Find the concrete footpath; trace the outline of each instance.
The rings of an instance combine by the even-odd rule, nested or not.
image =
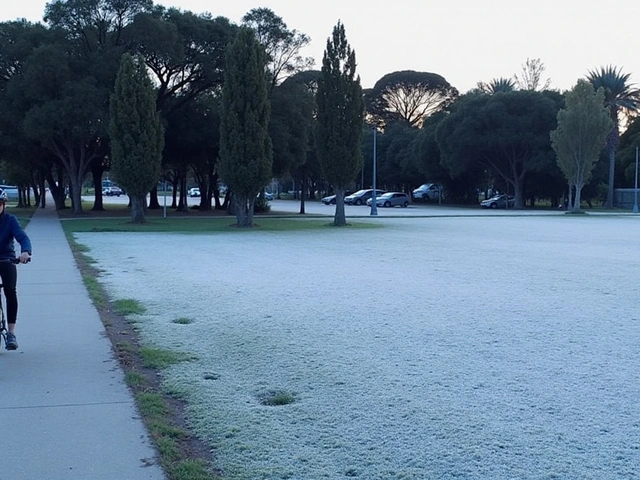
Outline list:
[[[33,258],[30,264],[18,266],[18,284],[19,308],[17,328],[18,351],[0,351],[0,432],[3,454],[0,463],[0,479],[23,480],[113,480],[161,480],[166,478],[158,463],[155,451],[137,411],[131,394],[124,383],[124,375],[113,355],[100,318],[87,293],[52,203],[48,208],[36,211],[26,230],[33,243]]]

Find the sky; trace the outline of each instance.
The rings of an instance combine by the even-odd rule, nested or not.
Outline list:
[[[267,7],[281,17],[290,29],[304,33],[311,38],[311,44],[303,51],[304,55],[314,58],[319,69],[328,37],[339,20],[344,24],[348,40],[355,52],[363,88],[370,88],[385,74],[401,70],[425,71],[440,74],[462,93],[473,88],[477,83],[520,73],[527,58],[539,58],[547,68],[543,79],[550,78],[552,88],[563,90],[570,88],[590,71],[608,65],[614,65],[631,74],[631,83],[640,84],[640,2],[636,0],[609,0],[605,2],[592,3],[581,0],[539,0],[535,2],[519,0],[407,0],[358,2],[342,0],[325,0],[321,2],[304,2],[300,0],[235,0],[231,2],[215,2],[211,0],[163,0],[154,3],[195,12],[227,17],[234,23],[240,23],[242,16],[253,8]],[[42,19],[46,0],[1,1],[0,22],[23,17],[34,22]]]

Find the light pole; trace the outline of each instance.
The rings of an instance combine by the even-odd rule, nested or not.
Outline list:
[[[378,214],[377,210],[376,187],[376,172],[377,154],[376,150],[377,146],[377,129],[374,125],[373,132],[373,184],[372,186],[373,188],[371,200],[372,200],[370,216],[377,216]]]
[[[636,214],[638,213],[638,151],[639,147],[637,145],[636,149],[635,168],[635,175],[634,196],[634,200],[633,213]]]

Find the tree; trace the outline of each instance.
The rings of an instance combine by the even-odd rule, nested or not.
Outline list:
[[[367,113],[371,115],[378,125],[383,125],[399,118],[405,120],[411,127],[420,127],[427,116],[445,107],[457,97],[458,91],[447,82],[445,78],[435,73],[407,70],[390,73],[382,77],[367,94]]]
[[[478,82],[475,92],[479,93],[490,94],[502,93],[516,91],[516,85],[514,80],[502,77],[500,78],[493,78],[489,83],[482,82]]]
[[[164,134],[156,104],[156,93],[147,74],[146,67],[142,58],[125,54],[122,59],[110,105],[111,162],[114,175],[127,192],[131,200],[131,223],[146,223],[144,211],[147,193],[157,184],[161,170],[161,157],[164,144]]]
[[[553,164],[553,152],[550,142],[549,134],[556,126],[556,118],[558,107],[552,97],[543,92],[515,91],[491,95],[467,94],[456,103],[451,114],[441,122],[436,131],[436,136],[443,163],[455,178],[471,169],[480,167],[493,173],[515,194],[515,208],[524,208],[524,184],[528,172],[544,170]]]
[[[587,80],[579,80],[576,86],[566,94],[566,107],[558,112],[557,118],[558,124],[557,129],[551,132],[552,145],[556,153],[558,164],[569,183],[575,190],[574,200],[571,206],[572,211],[580,210],[581,193],[583,186],[587,183],[604,144],[607,134],[611,131],[612,123],[608,110],[604,106],[604,92],[602,88],[594,92],[593,86]]]
[[[346,225],[344,206],[344,192],[349,183],[353,181],[362,168],[361,142],[364,106],[360,77],[356,75],[356,56],[348,42],[343,24],[338,22],[326,44],[316,98],[318,108],[317,119],[317,132],[316,139],[319,157],[326,180],[333,186],[336,193],[336,208],[333,225],[340,226]]]
[[[620,133],[620,115],[633,113],[640,108],[640,90],[634,88],[629,82],[630,74],[624,74],[617,67],[609,66],[588,72],[587,78],[592,84],[595,89],[604,88],[604,105],[609,110],[613,125],[607,137],[605,149],[609,158],[609,177],[606,204],[608,208],[613,208],[613,199],[615,175],[616,151],[619,145]]]
[[[520,75],[514,75],[513,79],[515,83],[520,90],[539,91],[546,90],[550,87],[551,81],[549,78],[545,79],[543,83],[542,77],[546,68],[543,62],[538,58],[533,59],[527,58],[526,62],[522,65],[522,69]]]
[[[253,227],[253,215],[256,196],[272,177],[272,145],[268,131],[270,111],[265,70],[266,61],[264,51],[250,28],[242,27],[237,36],[227,49],[225,79],[223,90],[220,135],[220,175],[232,192],[237,224],[241,227]]]
[[[269,89],[269,93],[286,78],[299,72],[310,69],[315,61],[309,57],[302,57],[299,52],[310,44],[310,37],[296,30],[289,30],[285,22],[271,10],[263,7],[250,10],[242,19],[243,24],[253,30],[259,43],[264,47],[266,54],[267,68],[271,78]]]

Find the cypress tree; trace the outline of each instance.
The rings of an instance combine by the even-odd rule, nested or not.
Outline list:
[[[115,177],[131,198],[131,222],[136,223],[145,223],[146,196],[159,180],[161,172],[161,160],[164,143],[164,133],[159,113],[156,107],[156,93],[147,74],[144,61],[140,58],[136,58],[124,53],[116,80],[114,92],[111,97],[110,110],[111,167]]]
[[[316,96],[318,109],[317,134],[316,138],[320,163],[326,180],[333,185],[336,195],[336,210],[333,225],[340,226],[346,225],[344,206],[344,191],[355,178],[362,168],[361,141],[363,124],[364,104],[360,79],[356,74],[356,62],[355,53],[347,41],[344,26],[339,21],[333,30],[332,36],[327,41],[327,46],[323,56],[323,63]]]
[[[270,107],[267,90],[266,63],[266,55],[251,29],[244,27],[239,30],[235,40],[229,45],[226,55],[225,78],[223,90],[220,135],[220,155],[219,174],[232,192],[232,200],[238,226],[249,227],[253,226],[253,215],[256,198],[261,189],[272,179],[272,145],[268,130]]]

